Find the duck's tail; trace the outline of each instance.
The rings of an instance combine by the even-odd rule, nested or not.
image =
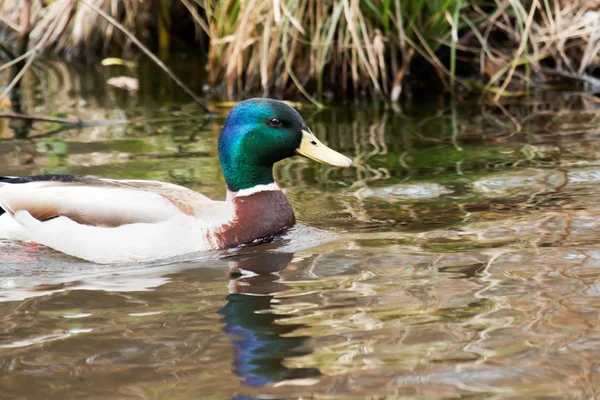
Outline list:
[[[1,187],[3,183],[8,183],[10,179],[13,179],[10,177],[6,177],[0,176],[0,185]],[[0,205],[0,216],[1,216],[6,212],[2,207],[0,203]]]
[[[4,184],[17,184],[34,182],[39,181],[54,181],[69,182],[74,181],[78,178],[72,175],[52,174],[43,174],[45,175],[27,176],[18,177],[4,176],[0,176],[0,187]],[[0,201],[0,216],[6,212],[3,208]]]

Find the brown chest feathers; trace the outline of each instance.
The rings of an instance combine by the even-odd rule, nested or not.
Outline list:
[[[269,237],[281,232],[286,229],[292,227],[295,223],[295,216],[292,208],[284,193],[280,191],[262,191],[250,195],[235,197],[233,199],[235,214],[234,220],[215,233],[216,239],[220,248],[228,248],[251,242],[255,240]]]

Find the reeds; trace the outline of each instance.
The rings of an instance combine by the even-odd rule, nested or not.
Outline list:
[[[196,31],[187,33],[188,50],[206,53],[209,83],[230,98],[260,94],[284,97],[300,92],[317,104],[333,97],[364,97],[397,99],[402,93],[403,84],[411,74],[443,90],[469,89],[492,94],[491,99],[497,101],[505,96],[526,94],[532,85],[547,82],[550,76],[581,77],[600,65],[600,15],[597,2],[548,0],[495,0],[491,2],[452,0],[164,0],[158,2],[128,0],[88,0],[118,21],[133,35],[148,46],[168,50],[173,31],[173,14],[181,15],[196,26]],[[30,46],[36,46],[45,37],[45,48],[72,56],[130,53],[132,41],[128,35],[117,30],[95,11],[76,0],[56,0],[44,6],[40,0],[33,0]],[[0,43],[11,43],[18,20],[21,1],[0,0]]]

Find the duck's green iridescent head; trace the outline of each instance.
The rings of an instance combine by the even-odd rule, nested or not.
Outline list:
[[[312,133],[298,112],[287,104],[277,100],[260,98],[242,101],[234,107],[228,116],[219,140],[219,154],[224,175],[229,190],[234,192],[263,184],[269,184],[274,182],[272,171],[273,165],[277,161],[300,154],[325,164],[341,167],[349,167],[353,164],[350,159],[322,144]]]

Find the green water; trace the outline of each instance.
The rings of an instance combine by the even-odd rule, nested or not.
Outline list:
[[[238,250],[197,254],[167,263],[102,266],[85,263],[31,244],[0,242],[0,399],[29,399],[356,398],[595,398],[600,387],[600,109],[594,99],[580,93],[548,92],[501,107],[471,103],[453,104],[436,98],[395,107],[374,104],[342,105],[326,110],[298,107],[313,131],[330,146],[352,157],[357,168],[339,171],[298,157],[278,164],[275,175],[295,209],[300,226],[270,243]],[[206,122],[200,109],[150,67],[142,66],[137,70],[73,66],[47,61],[27,76],[22,90],[31,114],[134,121],[129,124],[65,130],[54,124],[36,124],[25,139],[10,139],[19,128],[0,119],[0,174],[72,173],[117,178],[156,179],[183,185],[219,199],[226,194],[216,152],[216,142],[229,106],[215,104],[219,116]],[[121,74],[140,76],[140,91],[128,92],[105,85],[107,78]],[[197,90],[201,90],[200,65],[177,69]],[[235,268],[262,272],[257,276],[230,276]]]

